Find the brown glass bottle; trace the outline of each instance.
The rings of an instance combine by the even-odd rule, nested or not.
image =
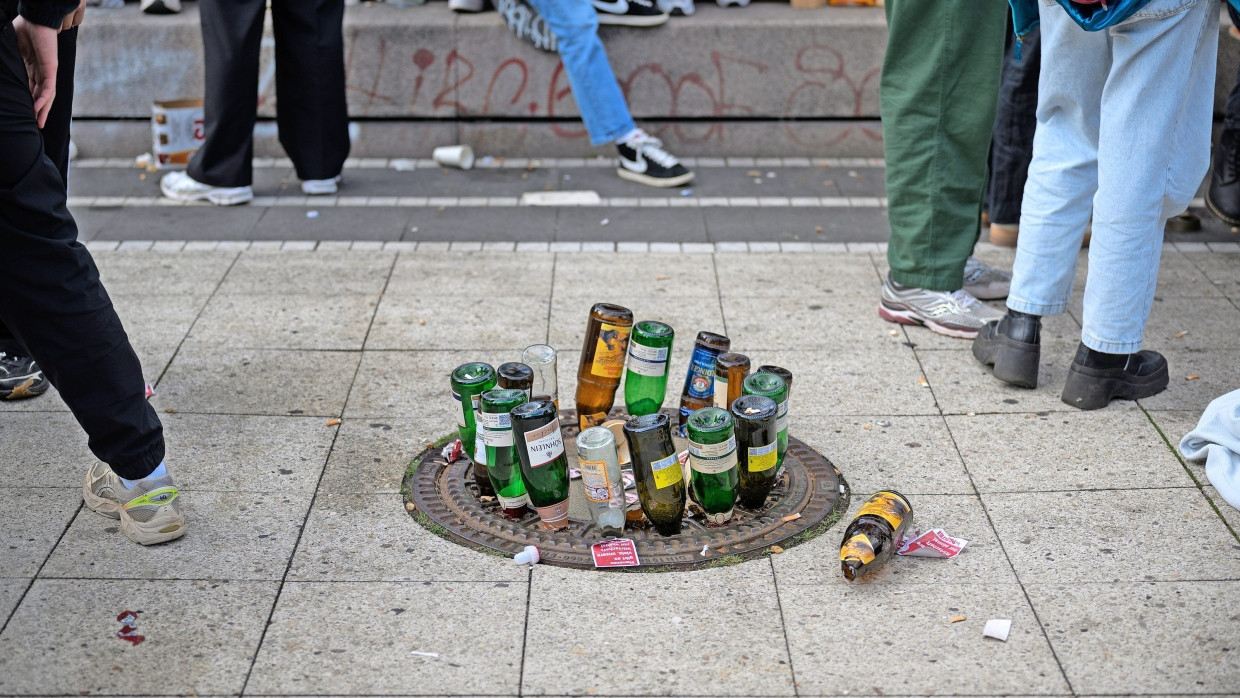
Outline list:
[[[874,570],[889,560],[901,544],[905,532],[911,523],[913,511],[910,502],[902,495],[893,491],[880,491],[871,496],[859,510],[845,532],[840,551],[841,570],[846,578],[851,581]]]
[[[717,356],[730,350],[730,339],[720,334],[702,331],[697,336],[681,397],[678,423],[680,436],[685,436],[684,426],[690,414],[699,409],[714,406],[714,377]]]
[[[629,337],[633,323],[633,313],[628,309],[618,305],[597,302],[591,309],[579,365],[576,404],[580,429],[601,425],[614,403],[615,395],[623,373]]]
[[[506,389],[517,389],[525,391],[528,399],[532,400],[532,392],[534,376],[532,368],[522,362],[509,362],[500,365],[497,371],[498,381],[498,387]]]
[[[732,403],[743,394],[743,380],[749,373],[751,366],[750,358],[742,354],[731,352],[727,352],[719,355],[716,359],[714,394],[714,405],[725,410],[730,410]]]

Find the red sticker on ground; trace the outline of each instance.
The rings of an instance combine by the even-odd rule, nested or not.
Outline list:
[[[591,551],[596,568],[629,567],[636,566],[640,564],[634,540],[628,539],[616,539],[597,543],[591,546]]]

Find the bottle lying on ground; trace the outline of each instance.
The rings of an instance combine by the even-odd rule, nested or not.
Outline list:
[[[514,438],[523,481],[530,501],[546,529],[559,529],[568,526],[569,492],[568,465],[556,407],[550,400],[541,400],[516,406],[510,413]]]
[[[742,507],[756,510],[762,508],[771,489],[777,481],[778,439],[777,416],[778,407],[771,398],[759,395],[746,395],[732,402],[731,413],[734,420],[738,459],[738,499]]]
[[[716,357],[716,366],[714,376],[714,405],[725,410],[729,410],[732,403],[743,394],[743,380],[749,373],[751,365],[750,359],[741,353],[727,352]]]
[[[786,428],[787,384],[778,374],[758,372],[747,376],[743,383],[743,391],[745,395],[762,395],[770,398],[777,404],[777,410],[782,409],[785,416],[783,424]],[[776,467],[778,475],[780,471],[787,447],[787,430],[779,430]],[[777,430],[781,424],[780,419],[781,413],[777,411]]]
[[[485,448],[488,474],[504,515],[515,519],[523,516],[529,503],[529,499],[515,451],[510,411],[528,400],[526,393],[520,390],[495,388],[481,394],[481,409],[479,417]]]
[[[633,315],[630,310],[621,306],[605,303],[597,303],[592,307],[586,331],[578,373],[576,403],[580,429],[599,425],[607,419],[607,415],[614,403],[615,394],[623,372],[630,332],[633,324]]]
[[[522,362],[531,368],[534,373],[531,400],[535,398],[551,400],[559,409],[558,398],[557,354],[556,349],[544,344],[537,344],[527,347],[522,353]]]
[[[675,332],[669,325],[655,321],[640,321],[634,327],[629,342],[629,353],[624,391],[626,410],[632,416],[641,416],[658,412],[662,405],[666,392],[669,362]]]
[[[500,365],[497,371],[498,381],[498,387],[508,389],[515,389],[524,390],[527,394],[527,399],[532,401],[533,372],[531,367],[519,362],[509,362]]]
[[[497,383],[496,371],[489,364],[478,362],[459,365],[450,375],[450,381],[457,414],[458,432],[464,452],[471,458],[473,475],[481,496],[495,496],[486,467],[486,455],[477,420],[477,415],[480,409],[479,401],[481,393],[494,388]]]
[[[905,497],[893,491],[880,491],[872,496],[859,510],[845,532],[840,551],[841,568],[844,575],[850,581],[869,573],[889,560],[899,547],[912,520],[912,506]]]
[[[615,437],[610,429],[601,426],[589,428],[579,433],[576,443],[584,493],[592,520],[604,537],[618,537],[622,535],[626,518],[626,503]]]
[[[695,500],[703,507],[708,523],[714,525],[723,525],[732,518],[738,487],[737,441],[734,434],[733,420],[729,412],[713,406],[698,410],[691,414],[686,424],[689,441],[689,457],[692,474],[692,490]]]
[[[670,421],[666,414],[657,413],[631,418],[624,426],[624,433],[629,445],[640,505],[648,520],[662,535],[675,535],[680,533],[686,502],[686,491],[681,468],[671,434]]]
[[[771,373],[779,376],[785,381],[786,391],[783,402],[778,405],[779,410],[777,418],[780,442],[779,460],[777,476],[783,472],[783,458],[788,446],[789,428],[789,413],[791,392],[793,384],[793,377],[790,371],[782,367],[771,365],[759,366],[756,373]]]
[[[698,333],[683,389],[680,403],[679,422],[680,433],[684,436],[684,426],[690,414],[697,410],[714,404],[713,392],[715,368],[717,355],[729,351],[730,341],[726,336],[703,331]]]

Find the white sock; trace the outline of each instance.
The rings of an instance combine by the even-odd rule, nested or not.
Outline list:
[[[615,144],[624,144],[633,139],[645,134],[641,129],[636,127],[621,137],[615,140]]]
[[[158,478],[164,476],[168,473],[165,462],[163,460],[149,475],[142,479]],[[119,478],[121,482],[126,489],[133,489],[140,480],[128,480],[123,478]]]

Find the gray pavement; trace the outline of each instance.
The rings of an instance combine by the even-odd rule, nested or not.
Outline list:
[[[1041,387],[1027,391],[999,384],[969,356],[968,343],[881,322],[874,309],[885,260],[880,243],[775,244],[639,245],[501,244],[453,250],[448,242],[148,242],[187,231],[177,219],[138,242],[89,243],[157,393],[153,400],[167,429],[170,466],[184,487],[191,529],[180,541],[146,550],[123,539],[114,522],[82,508],[78,485],[93,456],[58,396],[0,405],[0,533],[0,695],[558,695],[641,696],[948,695],[1219,695],[1239,692],[1240,517],[1207,485],[1202,466],[1182,463],[1173,448],[1211,398],[1237,387],[1236,357],[1240,351],[1240,245],[1167,244],[1147,344],[1169,356],[1173,380],[1164,395],[1085,414],[1057,399],[1079,329],[1079,311],[1048,320]],[[671,374],[684,375],[689,338],[698,329],[724,330],[753,361],[786,365],[798,376],[791,431],[837,463],[854,490],[851,514],[871,490],[894,487],[912,498],[919,526],[940,526],[971,543],[954,561],[897,558],[871,577],[849,585],[838,572],[839,528],[781,554],[722,568],[683,573],[613,574],[519,565],[445,542],[416,524],[404,510],[399,477],[425,443],[453,429],[445,375],[464,360],[512,361],[524,345],[545,340],[562,349],[561,396],[571,408],[580,333],[589,304],[605,298],[674,325],[681,335]],[[140,610],[138,647],[116,638],[116,615]],[[149,208],[232,220],[269,209]],[[981,637],[990,617],[1014,621],[1006,644]],[[981,256],[1005,265],[1013,253],[982,244]],[[113,220],[133,220],[136,208],[120,207]]]

